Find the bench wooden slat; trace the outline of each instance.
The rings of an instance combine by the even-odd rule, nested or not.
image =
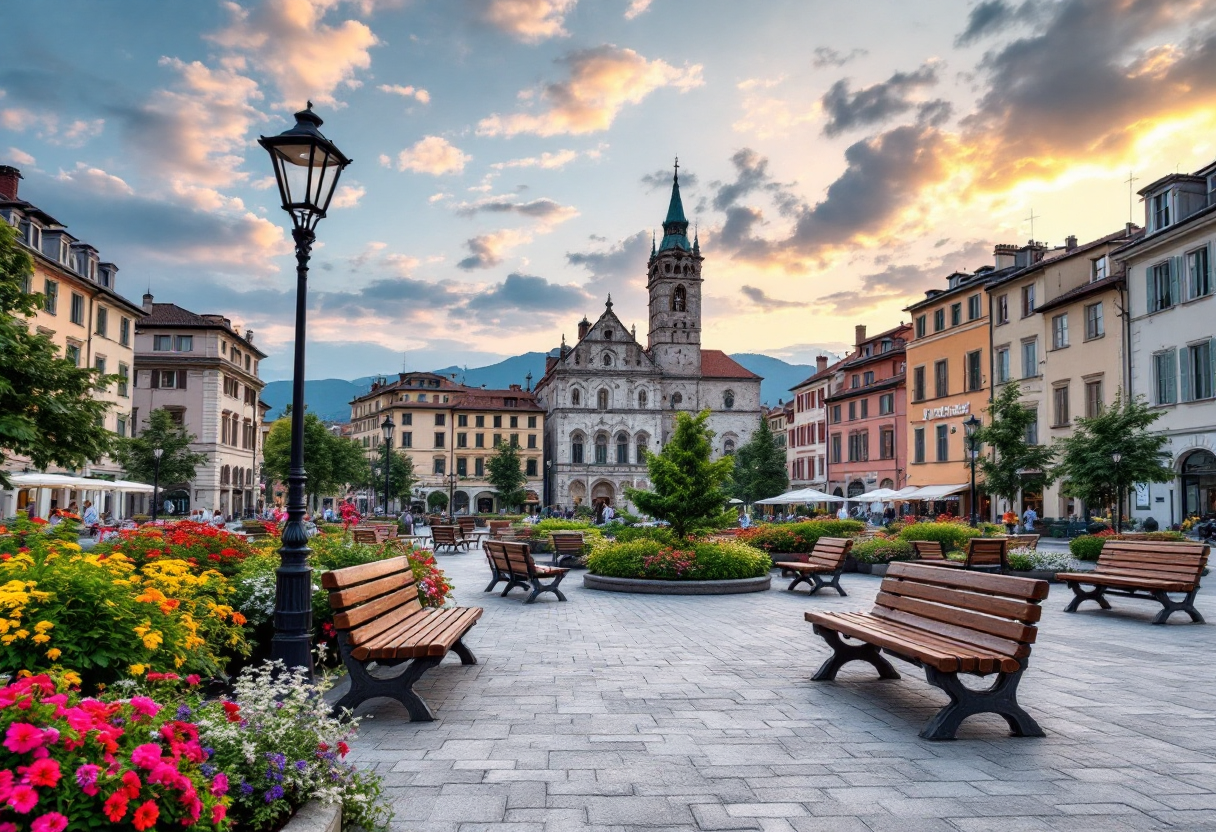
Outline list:
[[[323,573],[321,577],[322,587],[331,590],[340,589],[395,573],[408,571],[412,574],[408,558],[403,555],[386,559],[330,571]]]
[[[971,637],[971,631],[961,630],[962,636],[958,639],[924,629],[922,622],[914,619],[910,622],[906,622],[865,613],[837,613],[851,620],[863,631],[867,628],[944,655],[955,657],[959,661],[958,671],[963,672],[989,673],[1000,669],[1011,657],[1005,652],[977,644]]]
[[[371,649],[372,658],[413,658],[429,655],[429,649],[432,643],[442,640],[436,637],[451,623],[451,619],[462,611],[459,607],[425,611],[409,630],[398,636],[394,642],[381,644]]]
[[[453,611],[460,614],[450,616],[443,629],[432,633],[425,643],[420,643],[415,649],[415,655],[424,655],[432,657],[445,655],[462,636],[482,615],[482,610],[478,608],[458,608]]]
[[[879,618],[917,627],[954,640],[967,641],[998,654],[1018,658],[1024,658],[1030,654],[1030,647],[1014,640],[1002,638],[945,622],[928,620],[916,615],[899,610],[876,608],[871,614]]]
[[[1047,597],[1050,585],[1045,581],[1022,578],[1010,579],[1010,577],[977,572],[944,572],[931,566],[909,562],[892,562],[888,569],[887,578],[910,579],[941,586],[966,589],[989,594],[1029,601],[1041,601]]]
[[[362,625],[399,607],[407,606],[412,602],[417,603],[417,588],[413,583],[411,574],[409,582],[402,582],[399,589],[376,598],[359,606],[344,610],[334,615],[334,626],[341,630],[356,630]]]
[[[1035,628],[1016,621],[1011,621],[951,607],[945,607],[935,604],[880,591],[875,603],[879,606],[904,611],[929,619],[957,625],[988,634],[1020,641],[1033,642],[1035,635]]]
[[[1193,582],[1164,580],[1160,577],[1140,577],[1104,574],[1099,574],[1095,572],[1082,572],[1078,573],[1058,573],[1057,578],[1062,581],[1071,581],[1090,584],[1132,589],[1157,590],[1168,592],[1189,592],[1194,586]]]
[[[362,653],[361,658],[366,658],[376,653],[382,658],[396,657],[396,648],[413,645],[417,641],[418,635],[429,627],[429,620],[437,610],[420,607],[410,614],[393,621],[391,627],[383,628],[371,638],[366,638],[358,644]]]
[[[1041,607],[1036,604],[966,590],[901,580],[884,585],[883,591],[899,595],[942,604],[952,607],[1028,622],[1037,622],[1041,616]]]
[[[401,587],[400,572],[376,580],[330,592],[329,601],[331,608],[338,610],[367,602]]]

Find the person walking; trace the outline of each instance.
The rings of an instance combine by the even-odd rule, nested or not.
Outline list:
[[[1023,521],[1024,531],[1027,533],[1033,533],[1034,525],[1038,518],[1037,514],[1032,506],[1028,506],[1023,513]]]

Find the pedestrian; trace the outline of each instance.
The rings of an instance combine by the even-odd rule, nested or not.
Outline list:
[[[84,504],[84,508],[82,516],[82,521],[85,529],[91,532],[95,531],[99,523],[99,515],[97,510],[91,501],[86,500]]]
[[[1037,520],[1037,514],[1032,506],[1028,506],[1023,513],[1023,519],[1024,531],[1027,533],[1033,533],[1034,525]]]
[[[59,525],[63,519],[60,510],[57,508],[53,508],[50,513],[48,522],[51,527]]]
[[[216,509],[212,515],[210,522],[215,528],[223,528],[226,520],[224,513]]]
[[[845,520],[849,519],[848,509],[843,502],[836,515],[838,520]]]

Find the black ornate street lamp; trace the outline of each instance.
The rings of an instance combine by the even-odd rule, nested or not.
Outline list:
[[[283,661],[287,668],[304,667],[312,674],[311,635],[311,569],[307,561],[310,553],[303,521],[306,510],[304,457],[305,375],[305,341],[308,263],[317,223],[325,216],[342,171],[351,161],[318,131],[323,120],[312,112],[311,101],[305,110],[295,114],[296,124],[276,137],[260,137],[259,142],[271,156],[283,209],[291,215],[297,263],[297,286],[291,422],[290,470],[288,477],[287,520],[282,533],[281,562],[276,572],[276,594],[271,659]]]
[[[157,520],[158,512],[159,474],[160,466],[164,451],[160,448],[153,449],[154,465],[154,492],[152,504],[151,520],[154,522]]]
[[[395,428],[395,424],[391,418],[391,414],[387,414],[385,420],[381,423],[381,427],[385,449],[385,480],[384,503],[384,511],[386,518],[389,514],[390,486],[391,454],[391,448],[392,436]]]
[[[976,438],[976,433],[981,425],[982,421],[972,413],[963,423],[970,464],[970,524],[973,528],[978,526],[976,474],[976,465],[978,454]]]
[[[447,480],[449,487],[449,492],[448,513],[451,518],[455,519],[454,492],[455,486],[458,480],[458,476],[455,471],[448,473]]]

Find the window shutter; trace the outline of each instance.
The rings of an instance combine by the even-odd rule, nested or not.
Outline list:
[[[1154,278],[1154,269],[1150,265],[1146,270],[1146,294],[1147,312],[1151,313],[1157,310],[1158,300],[1156,290],[1156,284]]]
[[[158,389],[160,385],[159,383],[160,379],[160,370],[150,370],[150,387],[154,389]]]
[[[1178,348],[1177,355],[1177,361],[1180,379],[1181,379],[1181,392],[1180,401],[1187,402],[1191,400],[1191,382],[1187,360],[1187,347]]]
[[[1208,390],[1209,394],[1216,394],[1216,337],[1209,339],[1209,381]]]
[[[1171,305],[1176,305],[1181,302],[1182,298],[1180,292],[1180,278],[1183,266],[1183,257],[1172,257],[1170,263],[1170,295]]]
[[[1194,256],[1188,257],[1184,254],[1184,267],[1186,270],[1186,299],[1191,299],[1198,296],[1198,272],[1199,258],[1197,254]]]
[[[177,370],[177,388],[182,390],[186,389],[186,384],[187,370]]]
[[[1170,403],[1178,401],[1177,390],[1177,370],[1175,358],[1175,353],[1171,350],[1165,354],[1167,369],[1167,385]]]

